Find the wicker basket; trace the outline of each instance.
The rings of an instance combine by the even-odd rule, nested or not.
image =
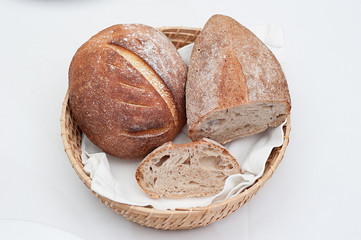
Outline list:
[[[264,174],[251,186],[236,196],[221,202],[204,207],[197,207],[184,209],[168,210],[159,210],[149,207],[136,206],[115,202],[93,192],[103,203],[117,213],[134,222],[153,228],[174,230],[179,229],[187,229],[201,227],[217,221],[227,216],[237,210],[252,198],[271,176],[281,161],[289,141],[290,128],[290,116],[288,116],[287,121],[283,128],[284,132],[284,138],[283,145],[272,150],[267,162]],[[61,123],[61,134],[65,151],[76,173],[88,188],[91,189],[91,178],[84,172],[81,157],[81,146],[82,136],[81,131],[72,117],[71,110],[68,103],[68,95],[67,93],[62,106]],[[177,49],[193,42],[201,30],[196,28],[172,27],[164,27],[159,29],[173,42]]]

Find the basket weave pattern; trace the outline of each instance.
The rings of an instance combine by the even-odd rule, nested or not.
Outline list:
[[[221,202],[204,207],[198,207],[182,209],[168,210],[158,210],[151,207],[136,206],[115,202],[93,192],[103,203],[117,213],[134,222],[153,228],[174,230],[179,229],[187,229],[201,227],[217,221],[227,216],[237,210],[252,198],[271,176],[281,161],[288,144],[290,131],[290,116],[288,116],[287,121],[283,128],[284,132],[284,141],[282,146],[273,149],[267,161],[264,174],[251,186],[236,196]],[[67,93],[62,106],[61,123],[61,134],[66,154],[67,154],[73,168],[79,177],[90,191],[92,179],[84,172],[81,157],[81,148],[82,134],[80,129],[77,124],[73,119],[70,107],[68,103],[68,95]],[[200,31],[198,28],[170,27],[164,27],[159,29],[170,39],[177,49],[186,45],[193,43]]]

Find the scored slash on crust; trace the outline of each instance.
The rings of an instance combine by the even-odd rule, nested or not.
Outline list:
[[[123,82],[122,82],[118,80],[118,82],[122,85],[126,86],[127,87],[134,88],[145,91],[145,89],[140,87],[136,86]],[[120,70],[122,70],[122,67],[115,65],[111,63],[106,62],[102,60],[101,61],[110,66],[116,68]]]
[[[174,123],[176,127],[178,124],[178,116],[174,102],[172,96],[167,87],[163,81],[151,67],[141,58],[132,52],[128,50],[113,43],[109,43],[107,46],[116,52],[126,60],[130,64],[141,74],[145,77],[145,78],[153,87],[164,100],[168,107],[173,117]]]
[[[148,137],[149,135],[154,136],[158,136],[163,134],[169,131],[171,127],[172,126],[166,126],[168,127],[160,128],[155,128],[143,130],[140,130],[132,132],[127,131],[122,132],[122,135],[125,136],[133,137],[135,136],[144,137]]]

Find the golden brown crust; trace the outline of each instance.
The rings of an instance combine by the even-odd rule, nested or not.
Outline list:
[[[79,48],[72,61],[69,70],[69,88],[70,104],[74,118],[82,130],[92,142],[108,153],[123,158],[141,158],[158,146],[173,139],[182,127],[185,121],[184,96],[184,88],[187,69],[176,50],[168,38],[160,32],[150,27],[143,25],[116,25],[100,32]],[[132,65],[122,53],[128,50],[137,62],[137,66]],[[146,73],[152,72],[153,84]],[[154,88],[154,82],[161,88]]]
[[[233,107],[250,103],[263,102],[284,102],[288,107],[288,111],[285,116],[289,113],[291,105],[287,82],[280,65],[270,50],[250,31],[232,18],[221,15],[214,15],[208,21],[195,42],[192,53],[189,67],[186,91],[186,98],[187,122],[191,138],[194,140],[193,133],[199,123],[206,115],[215,110],[220,109],[227,109]]]
[[[105,41],[124,48],[134,53],[144,60],[162,79],[169,89],[173,96],[180,119],[185,119],[185,111],[184,106],[185,102],[184,97],[184,91],[187,72],[187,68],[176,49],[169,39],[161,32],[151,27],[140,24],[124,24],[110,27],[102,31],[92,38],[97,38],[96,42]]]
[[[217,69],[216,74],[214,78],[217,83],[218,95],[219,101],[218,103],[221,108],[225,108],[232,107],[236,103],[247,103],[249,98],[247,88],[246,78],[245,77],[242,70],[242,67],[239,61],[229,48],[225,55],[224,60],[220,64]],[[227,81],[224,80],[227,79]]]

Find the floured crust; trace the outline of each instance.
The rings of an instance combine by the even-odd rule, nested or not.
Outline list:
[[[142,158],[155,148],[164,143],[173,139],[181,129],[185,121],[184,91],[187,68],[170,40],[161,32],[145,25],[131,24],[129,25],[115,25],[100,32],[80,47],[72,60],[69,70],[69,100],[74,118],[82,130],[91,141],[106,152],[122,158]]]
[[[170,142],[164,144],[153,151],[141,162],[136,171],[136,180],[145,193],[154,198],[159,198],[163,196],[170,198],[179,198],[194,197],[209,196],[217,194],[223,189],[225,181],[228,176],[241,173],[240,167],[232,155],[222,146],[216,142],[208,139],[201,139],[200,141],[185,144],[177,145]]]
[[[282,120],[277,119],[277,123],[283,122],[290,111],[291,105],[287,82],[280,65],[272,53],[253,33],[233,19],[229,17],[221,15],[213,15],[208,21],[200,34],[197,38],[193,49],[190,62],[186,90],[186,97],[187,121],[190,137],[194,141],[203,137],[210,137],[206,132],[199,135],[199,130],[204,124],[203,119],[212,112],[222,110],[226,111],[232,108],[243,105],[261,103],[283,103],[286,107],[282,114],[278,113],[273,113],[276,115],[282,115]],[[226,138],[222,137],[221,143],[229,142]],[[274,125],[271,120],[269,126]],[[248,135],[256,133],[250,131]]]

